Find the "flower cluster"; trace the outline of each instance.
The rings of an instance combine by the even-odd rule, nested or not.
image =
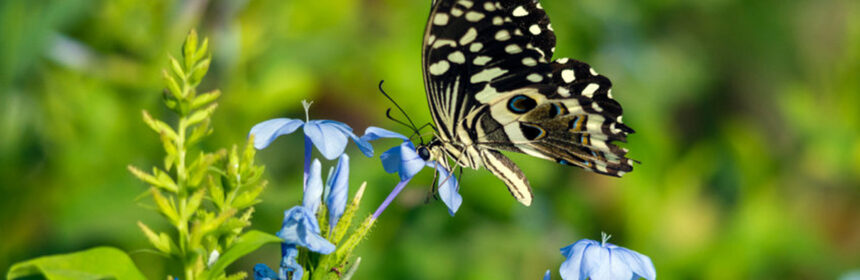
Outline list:
[[[302,279],[305,271],[311,269],[325,273],[332,271],[343,271],[347,264],[346,259],[375,221],[412,178],[425,166],[433,167],[440,178],[439,192],[451,215],[455,213],[463,199],[457,194],[458,185],[455,177],[435,162],[422,160],[407,137],[381,128],[369,127],[363,137],[357,137],[349,126],[340,122],[329,120],[309,120],[308,113],[311,102],[302,101],[307,115],[305,120],[283,118],[268,120],[254,126],[249,133],[254,139],[255,148],[262,149],[268,146],[279,136],[290,134],[303,127],[305,141],[304,160],[303,197],[302,204],[286,210],[281,230],[276,233],[282,240],[282,258],[277,273],[264,264],[257,264],[254,269],[255,279]],[[349,226],[364,189],[359,190],[348,210],[347,206],[349,167],[349,156],[343,152],[351,138],[365,156],[373,157],[373,149],[369,142],[382,138],[396,138],[404,140],[403,144],[388,150],[380,156],[384,169],[390,173],[398,173],[401,179],[394,189],[373,214],[362,222],[349,238],[342,244],[338,244]],[[312,147],[316,147],[326,160],[339,158],[337,166],[324,184],[321,177],[321,162],[317,159],[311,161]],[[310,253],[323,255],[316,264],[299,263],[300,255]],[[354,264],[345,271],[353,271],[358,265]],[[323,218],[327,219],[328,223],[320,225]]]
[[[422,159],[409,138],[401,134],[377,127],[368,127],[363,136],[357,137],[349,126],[340,122],[328,120],[310,120],[307,116],[310,102],[303,102],[306,111],[306,120],[288,119],[284,118],[265,121],[253,127],[250,134],[254,135],[254,146],[258,149],[265,148],[281,135],[291,134],[303,126],[305,141],[305,161],[302,204],[285,211],[283,225],[276,235],[281,239],[282,257],[277,273],[264,264],[257,264],[254,269],[255,279],[265,280],[303,279],[306,270],[316,274],[337,273],[337,278],[348,279],[357,267],[359,258],[349,267],[347,258],[355,247],[363,238],[379,216],[415,175],[426,167],[436,170],[439,197],[447,207],[450,215],[454,215],[462,203],[457,178],[436,161]],[[609,236],[604,234],[602,242],[584,239],[561,249],[562,254],[567,258],[559,270],[562,279],[642,279],[655,280],[656,273],[650,258],[631,250],[607,243]],[[373,214],[362,222],[345,242],[340,243],[359,203],[364,189],[363,184],[351,203],[347,206],[349,168],[349,156],[344,153],[350,138],[365,156],[373,157],[373,149],[369,142],[384,138],[401,139],[402,143],[383,152],[380,156],[384,171],[399,174],[400,181]],[[312,145],[328,160],[339,159],[336,167],[324,184],[321,175],[321,162],[317,159],[311,160]],[[543,279],[550,280],[551,273],[548,269]],[[301,257],[308,254],[317,254],[319,257]]]

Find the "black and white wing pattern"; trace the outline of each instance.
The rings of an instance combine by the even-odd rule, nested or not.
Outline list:
[[[505,182],[512,194],[523,204],[530,205],[532,196],[528,181],[516,165],[502,154],[499,150],[519,152],[569,165],[574,165],[600,174],[619,176],[632,170],[632,160],[625,157],[627,150],[614,145],[613,141],[623,142],[633,130],[622,123],[620,104],[612,99],[609,79],[599,74],[586,63],[566,58],[550,61],[555,48],[555,37],[548,18],[537,0],[435,0],[426,27],[422,57],[425,87],[431,114],[437,127],[438,149],[461,165],[474,168],[484,166]]]

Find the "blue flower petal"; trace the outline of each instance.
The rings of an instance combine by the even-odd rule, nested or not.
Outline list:
[[[401,158],[401,152],[402,146],[396,146],[387,150],[380,155],[380,159],[383,165],[384,170],[388,173],[394,173],[398,172],[400,168]]]
[[[632,277],[633,279],[644,278],[650,280],[656,279],[656,270],[650,258],[637,252],[621,247],[617,247],[611,249],[612,255],[627,265],[634,274]]]
[[[287,272],[293,272],[291,277],[288,279],[294,280],[298,280],[302,279],[303,275],[303,269],[301,265],[297,262],[297,259],[299,252],[297,248],[294,244],[282,244],[282,259],[280,265],[278,279],[287,279]]]
[[[608,250],[598,245],[589,245],[584,249],[583,256],[582,273],[587,276],[583,280],[589,277],[593,279],[623,279],[621,278],[613,278],[613,272],[611,260],[611,256]]]
[[[321,163],[316,158],[312,163],[310,172],[308,176],[308,181],[305,185],[303,200],[303,206],[312,213],[316,213],[320,207],[323,191],[323,184],[321,176]]]
[[[435,162],[428,162],[427,165],[436,169],[438,176],[438,192],[439,196],[443,202],[449,209],[449,213],[452,217],[456,212],[462,203],[462,198],[458,191],[458,183],[456,177],[439,164]]]
[[[551,280],[551,274],[550,270],[547,270],[545,273],[543,280]]]
[[[399,170],[401,181],[407,179],[414,177],[419,171],[423,169],[426,163],[417,153],[412,143],[407,141],[401,144],[400,161],[401,161]]]
[[[331,242],[320,236],[320,229],[317,221],[315,215],[302,206],[296,206],[284,212],[285,216],[282,228],[278,231],[277,236],[283,239],[285,244],[290,244],[305,247],[312,251],[324,254],[332,253],[336,248]]]
[[[278,275],[271,269],[266,265],[261,263],[259,263],[254,266],[254,279],[257,280],[278,280]]]
[[[341,155],[341,156],[337,166],[331,179],[331,188],[326,199],[326,205],[328,209],[329,221],[332,228],[336,225],[339,219],[342,215],[344,213],[347,202],[348,191],[349,163],[349,156],[345,154]]]
[[[339,122],[327,120],[312,120],[305,124],[304,128],[304,132],[307,137],[310,138],[314,145],[327,160],[332,160],[340,156],[344,151],[348,142],[347,138],[349,135],[344,132],[344,128],[345,124]],[[347,125],[346,129],[349,129]]]
[[[584,252],[586,248],[593,245],[599,247],[599,243],[593,240],[583,239],[561,249],[561,253],[566,257],[566,261],[562,263],[559,271],[562,278],[566,280],[575,279],[586,279],[587,275],[583,273],[582,267]]]
[[[362,153],[369,157],[373,157],[373,148],[371,144],[365,140],[357,136],[349,126],[343,123],[335,121],[329,120],[323,120],[322,122],[327,123],[325,124],[331,125],[337,128],[351,139],[358,147]]]
[[[249,136],[254,134],[254,147],[257,149],[262,149],[266,147],[275,140],[278,136],[292,133],[305,123],[301,120],[284,118],[278,118],[265,121],[255,125],[249,132]]]
[[[405,141],[409,140],[408,137],[398,133],[387,130],[382,128],[370,126],[365,130],[365,134],[360,138],[366,141],[372,141],[383,138],[396,138],[401,139]]]

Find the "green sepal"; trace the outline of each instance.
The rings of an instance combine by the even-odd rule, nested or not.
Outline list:
[[[195,29],[191,29],[185,39],[182,46],[183,52],[183,56],[185,64],[185,69],[191,68],[195,62],[194,57],[197,52],[198,42],[198,35]]]
[[[210,198],[213,203],[217,206],[220,211],[224,209],[225,198],[224,194],[220,180],[215,180],[211,175],[206,177],[208,177],[209,184],[208,182]]]
[[[363,182],[357,191],[349,205],[348,204],[346,208],[338,223],[335,225],[335,229],[332,233],[332,237],[330,241],[336,244],[340,243],[340,242],[345,235],[347,231],[347,229],[351,226],[352,220],[356,213],[358,209],[363,196],[363,194],[366,188],[366,182]]]
[[[355,248],[364,238],[368,234],[375,222],[372,216],[368,216],[355,230],[344,243],[339,245],[337,250],[333,253],[335,258],[335,263],[339,264],[344,262],[350,255]]]
[[[274,243],[279,243],[283,242],[280,238],[274,235],[254,230],[252,230],[241,235],[231,247],[226,250],[212,266],[210,266],[208,270],[204,271],[202,279],[216,279],[224,273],[224,269],[239,258],[248,254],[254,251],[265,244]]]
[[[68,254],[46,256],[13,264],[7,274],[7,279],[15,279],[38,275],[50,280],[85,279],[89,280],[104,279],[115,279],[146,280],[145,276],[141,273],[129,256],[124,252],[116,248],[110,247],[98,247]]]
[[[171,69],[174,73],[177,76],[184,80],[186,79],[186,74],[182,67],[180,63],[176,58],[171,55],[169,55],[169,57]],[[185,95],[185,91],[183,93],[179,99],[184,99]]]
[[[204,38],[203,41],[198,47],[194,56],[193,57],[193,61],[200,61],[205,57],[209,57],[210,55],[208,48],[209,46],[209,42],[208,38]]]
[[[214,130],[211,126],[211,119],[207,118],[198,125],[193,128],[188,138],[187,143],[188,145],[192,145],[196,144],[205,137],[211,135]]]
[[[265,183],[257,186],[249,190],[244,191],[235,198],[232,203],[232,207],[239,209],[243,209],[252,206],[261,202],[261,200],[257,198],[262,191],[263,191],[265,187]]]
[[[218,89],[212,91],[201,94],[200,94],[194,98],[191,105],[191,109],[196,109],[201,107],[210,103],[217,99],[221,94],[220,90],[216,90]]]
[[[163,232],[157,234],[142,222],[138,221],[138,225],[144,233],[152,245],[157,249],[163,253],[170,255],[178,252],[176,250],[177,246],[173,242],[169,235]]]
[[[149,189],[160,212],[171,221],[173,225],[179,224],[180,218],[179,214],[176,210],[175,205],[172,200],[169,200],[161,194],[161,193],[158,189],[153,187]]]
[[[212,59],[207,57],[203,60],[197,63],[194,67],[190,69],[190,75],[188,78],[188,84],[192,86],[197,86],[208,71]]]
[[[193,214],[197,211],[203,200],[205,193],[206,195],[206,188],[202,188],[197,191],[189,198],[187,203],[182,211],[183,217],[182,215],[183,220],[189,220]]]
[[[155,186],[164,189],[173,193],[179,193],[179,187],[173,179],[169,174],[161,170],[156,167],[153,167],[152,174],[158,179],[158,183],[153,186]]]
[[[142,114],[144,122],[154,131],[159,134],[164,135],[170,139],[170,140],[174,140],[178,138],[177,134],[173,128],[161,121],[153,118],[147,111],[143,110]]]
[[[211,117],[212,114],[217,107],[217,104],[211,104],[206,108],[202,110],[197,110],[190,116],[185,120],[187,126],[192,126],[201,122],[206,119]]]
[[[164,96],[166,101],[171,100],[175,102],[183,99],[184,93],[182,88],[173,76],[167,71],[163,69],[162,74],[163,78],[167,86],[166,91]],[[174,109],[175,105],[173,106],[168,106],[169,108]]]

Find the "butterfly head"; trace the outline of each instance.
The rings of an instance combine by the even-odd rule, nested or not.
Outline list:
[[[421,144],[417,145],[416,150],[418,154],[424,161],[437,160],[443,158],[441,153],[442,143],[438,139],[434,138],[426,144]]]

